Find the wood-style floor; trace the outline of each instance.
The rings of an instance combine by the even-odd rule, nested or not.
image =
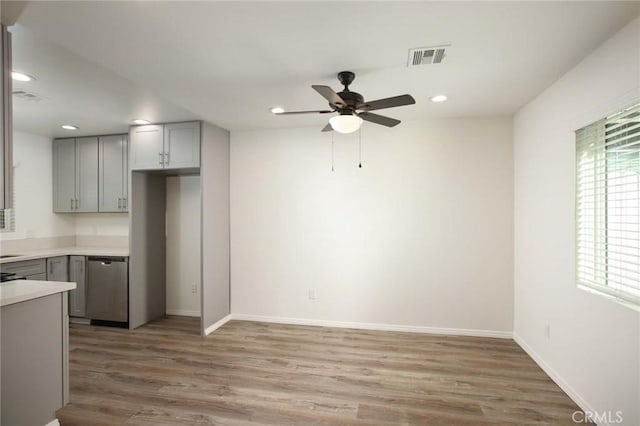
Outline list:
[[[133,330],[72,324],[70,328],[70,404],[57,412],[61,425],[123,425],[281,424],[292,425],[327,424],[514,425],[537,424],[572,424],[571,415],[578,408],[512,340],[283,325],[240,321],[231,321],[205,339],[198,334],[199,319],[170,317]]]

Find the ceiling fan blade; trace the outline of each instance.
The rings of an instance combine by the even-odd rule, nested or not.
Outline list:
[[[367,112],[363,112],[357,115],[363,119],[363,120],[389,127],[393,127],[402,122],[396,119]]]
[[[410,95],[407,94],[403,95],[392,97],[366,102],[361,103],[356,106],[356,109],[361,110],[367,111],[376,110],[395,107],[407,105],[415,104],[415,99]]]
[[[326,123],[328,124],[320,131],[323,132],[333,131],[333,129],[330,123]]]
[[[279,113],[274,113],[274,115],[284,115],[303,114],[319,113],[322,114],[335,112],[332,110],[312,110],[308,111],[287,111]]]
[[[347,105],[345,101],[329,86],[316,85],[312,85],[312,88],[315,90],[326,99],[328,100],[330,104],[340,107],[346,107]]]

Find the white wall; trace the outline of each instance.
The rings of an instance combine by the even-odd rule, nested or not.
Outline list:
[[[75,214],[75,235],[82,236],[121,236],[125,237],[129,235],[129,228],[128,213],[84,213],[82,214]]]
[[[202,240],[202,319],[201,323],[203,335],[209,334],[223,323],[223,319],[230,314],[230,221],[229,194],[230,158],[230,136],[228,131],[203,121],[201,129],[201,154]]]
[[[166,220],[166,313],[172,315],[200,316],[201,260],[200,256],[201,240],[201,193],[199,176],[177,176],[167,177],[166,186],[167,199]]]
[[[0,233],[0,240],[9,240],[29,238],[42,238],[75,235],[75,218],[71,215],[53,214],[52,209],[52,142],[50,138],[32,134],[15,131],[14,137],[13,155],[16,227],[15,232],[5,233]]]
[[[511,118],[494,118],[437,120],[404,122],[393,130],[366,123],[362,131],[363,169],[358,169],[358,135],[335,135],[335,173],[331,171],[331,133],[320,133],[321,124],[316,128],[232,132],[231,139],[231,301],[233,314],[272,317],[500,332],[510,336],[512,325],[512,146]],[[316,300],[309,300],[309,289],[315,290]]]
[[[626,105],[633,99],[640,100],[640,20],[636,19],[521,110],[515,118],[514,130],[515,208],[515,309],[514,332],[518,341],[528,350],[584,409],[602,411],[623,411],[626,425],[640,425],[640,314],[604,298],[576,289],[574,272],[574,205],[575,143],[574,130],[605,116]],[[550,338],[545,337],[545,325],[550,325]]]

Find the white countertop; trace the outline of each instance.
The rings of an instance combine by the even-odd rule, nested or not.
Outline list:
[[[70,282],[48,281],[30,280],[18,280],[5,282],[0,284],[0,306],[4,306],[26,301],[66,291],[72,290],[76,288],[76,282]]]
[[[123,248],[82,246],[75,246],[73,247],[56,248],[37,250],[25,250],[15,253],[1,253],[5,255],[12,254],[20,255],[18,256],[0,259],[0,264],[8,263],[26,260],[31,260],[52,257],[70,255],[93,256],[116,256],[120,257],[129,255],[129,251],[127,247]]]

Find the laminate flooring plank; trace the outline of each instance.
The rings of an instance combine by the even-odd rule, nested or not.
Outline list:
[[[134,330],[70,324],[70,403],[57,413],[62,425],[237,425],[246,424],[305,425],[410,424],[445,425],[570,425],[572,413],[579,409],[513,340],[289,325],[232,320],[206,338],[200,337],[200,319],[174,316],[161,319]]]

